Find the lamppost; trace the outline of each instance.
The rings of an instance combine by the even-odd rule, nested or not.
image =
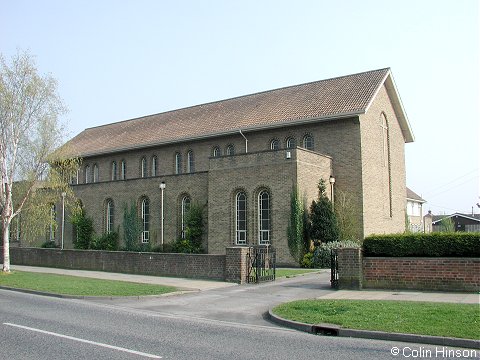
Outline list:
[[[159,186],[161,191],[161,245],[163,251],[164,239],[164,191],[166,187],[166,186],[165,182],[162,181]]]
[[[62,192],[61,197],[62,195],[62,221],[61,240],[61,248],[63,251],[64,247],[64,236],[65,218],[65,200],[66,192]]]
[[[334,209],[334,191],[335,177],[334,177],[331,175],[329,179],[330,184],[331,188],[331,198],[332,208],[332,212]]]

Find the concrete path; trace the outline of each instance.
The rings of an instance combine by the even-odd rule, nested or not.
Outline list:
[[[348,290],[339,290],[319,297],[319,299],[338,299],[361,300],[386,300],[409,301],[441,302],[455,303],[476,304],[480,303],[480,294],[470,293],[457,293],[435,292],[403,291],[364,290],[360,291]]]

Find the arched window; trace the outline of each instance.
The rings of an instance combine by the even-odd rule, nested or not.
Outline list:
[[[157,176],[157,169],[158,161],[157,156],[153,156],[152,158],[151,175],[153,177]]]
[[[273,150],[279,150],[279,140],[277,139],[273,139],[272,141],[271,139],[270,145],[270,149]]]
[[[116,161],[114,161],[112,162],[111,171],[111,180],[113,181],[117,180],[117,165]]]
[[[143,178],[147,177],[147,161],[145,157],[142,157],[141,162],[141,177]]]
[[[149,201],[147,198],[143,198],[141,204],[141,212],[142,228],[142,232],[141,239],[142,243],[148,243],[149,241],[149,220],[150,216],[149,209]]]
[[[182,172],[182,157],[180,153],[176,153],[175,156],[175,174],[181,174]]]
[[[303,146],[305,149],[312,150],[314,149],[314,140],[312,135],[308,134],[304,136],[303,141]]]
[[[85,167],[85,184],[88,184],[90,181],[90,166],[88,165],[86,166]]]
[[[49,240],[51,241],[55,241],[56,225],[56,207],[53,203],[50,208],[50,215],[49,234]]]
[[[236,229],[235,227],[236,235],[236,245],[245,245],[247,242],[247,229],[246,194],[243,192],[238,192],[235,198],[236,205],[235,210],[236,208]]]
[[[296,147],[296,143],[294,138],[292,137],[288,137],[290,138],[287,138],[286,144],[286,148],[288,149],[292,149]]]
[[[186,220],[187,214],[190,209],[191,201],[190,197],[187,195],[182,198],[181,207],[181,238],[184,239],[186,238]]]
[[[388,217],[393,217],[393,212],[392,205],[393,207],[392,188],[391,163],[390,144],[389,124],[387,119],[384,113],[382,113],[380,119],[380,124],[382,132],[382,162],[385,169],[384,174],[385,182],[385,186],[387,190],[388,194],[388,204],[384,202],[385,205],[387,205],[387,208],[385,212]]]
[[[219,147],[217,146],[216,145],[213,149],[212,154],[214,158],[216,158],[221,156],[221,151]]]
[[[121,180],[126,180],[126,164],[125,160],[122,160],[121,165]]]
[[[226,152],[227,156],[231,156],[235,155],[235,150],[234,145],[231,144],[227,146],[227,148]]]
[[[187,171],[188,173],[192,173],[196,170],[195,169],[194,155],[192,150],[189,150],[187,154]]]
[[[270,227],[271,221],[270,200],[270,196],[268,191],[264,190],[259,193],[258,198],[258,232],[259,230],[258,237],[259,245],[265,245],[270,243]]]
[[[105,228],[107,234],[113,232],[114,227],[113,223],[114,219],[114,204],[112,199],[108,199],[106,202],[105,217],[105,223],[106,227]]]
[[[95,164],[93,166],[93,182],[95,183],[99,181],[99,171],[98,166],[99,165]]]

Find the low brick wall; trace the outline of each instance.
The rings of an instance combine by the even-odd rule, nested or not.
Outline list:
[[[198,254],[175,254],[126,252],[118,251],[68,250],[33,248],[10,248],[11,264],[33,266],[100,271],[161,276],[169,276],[218,280],[226,280],[226,255]],[[231,277],[228,281],[241,281]]]
[[[480,292],[480,258],[465,258],[443,257],[439,258],[415,257],[364,257],[361,249],[341,248],[337,250],[338,256],[338,281],[339,289],[360,289],[364,288],[375,289],[449,291]]]
[[[428,290],[433,291],[463,291],[476,292],[480,291],[480,258],[416,258],[410,257],[406,258],[384,257],[363,257],[363,288],[388,289]]]

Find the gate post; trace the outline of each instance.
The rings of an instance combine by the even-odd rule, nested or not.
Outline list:
[[[226,281],[231,282],[236,282],[244,285],[247,281],[247,268],[246,263],[247,261],[248,247],[242,247],[239,246],[235,247],[226,247],[226,254],[225,271]]]
[[[337,248],[338,258],[338,289],[349,289],[358,290],[362,289],[362,280],[363,276],[362,265],[362,248]]]

